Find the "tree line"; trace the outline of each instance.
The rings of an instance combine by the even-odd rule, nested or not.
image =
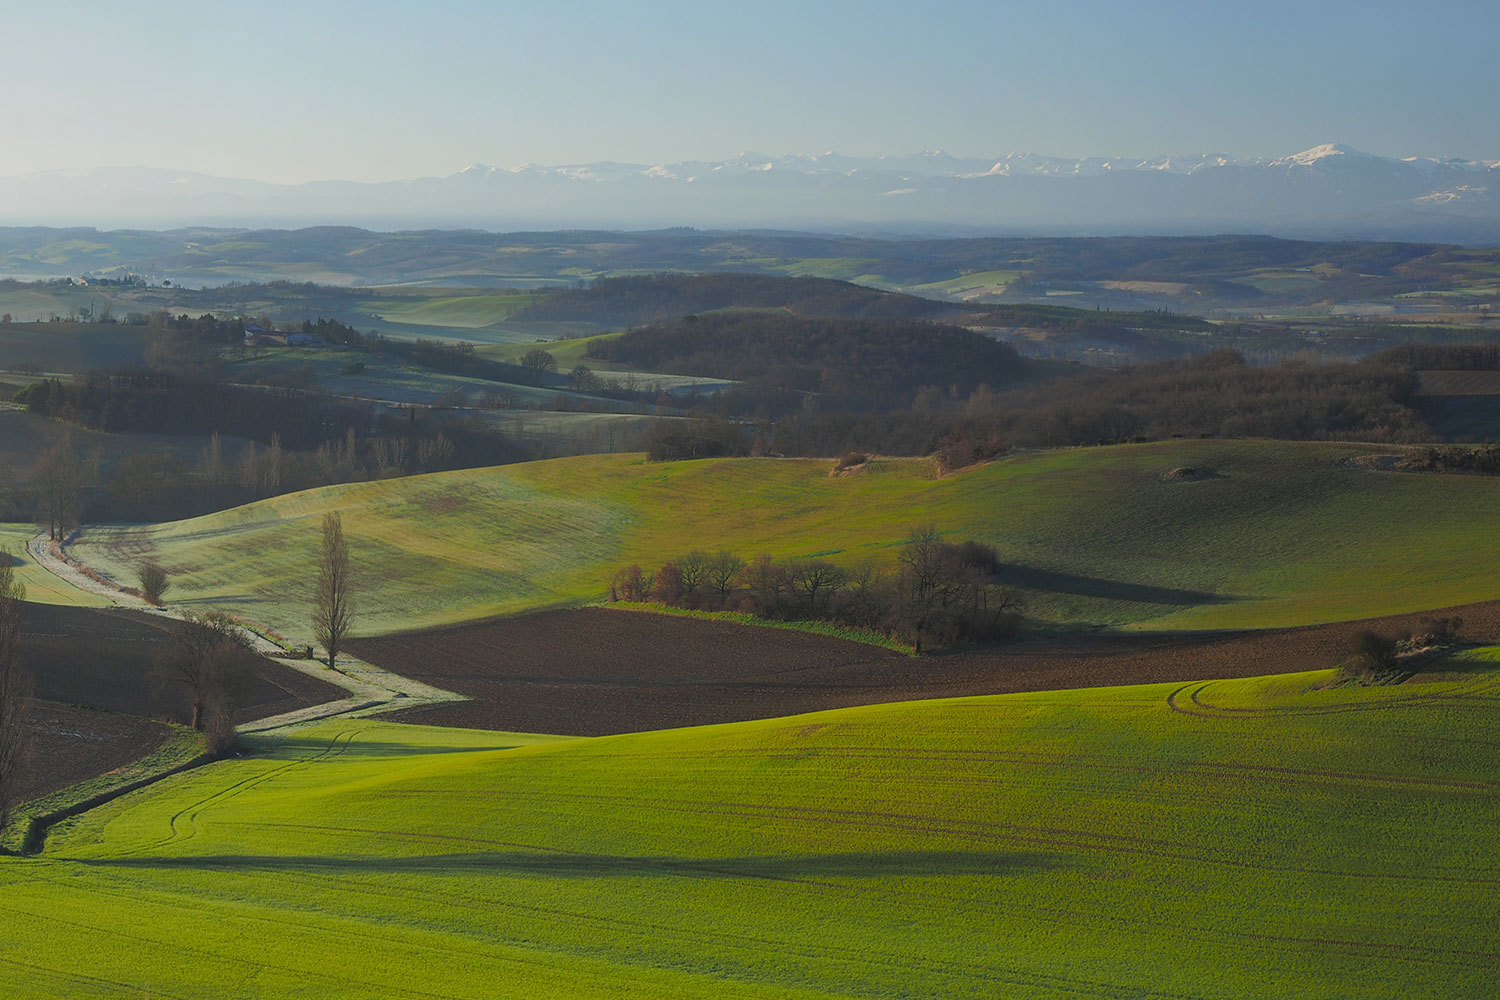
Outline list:
[[[655,274],[597,278],[581,288],[559,290],[511,315],[513,319],[528,321],[587,321],[625,326],[675,320],[686,315],[736,307],[784,310],[798,316],[914,319],[947,315],[961,310],[955,305],[830,279],[733,272],[700,273],[663,272]]]
[[[609,581],[610,601],[649,602],[705,611],[746,611],[764,619],[823,621],[876,631],[912,645],[915,651],[961,642],[994,640],[1014,635],[1019,625],[1019,595],[999,582],[1001,564],[994,548],[975,541],[946,542],[931,525],[914,529],[900,548],[894,571],[868,563],[846,566],[815,558],[781,560],[763,553],[748,561],[726,550],[713,553],[696,550],[667,561],[652,571],[635,564],[621,568]]]
[[[587,355],[647,370],[730,379],[778,389],[818,394],[822,405],[856,412],[910,405],[919,388],[937,384],[967,394],[982,384],[1001,386],[1022,379],[1027,367],[1012,346],[965,328],[916,320],[808,319],[777,314],[722,313],[687,317],[675,323],[634,329],[616,338],[592,342]]]
[[[1433,433],[1415,407],[1416,379],[1410,368],[1376,359],[1353,364],[1252,367],[1236,352],[1220,350],[1183,361],[1153,363],[1120,370],[1090,369],[1062,379],[1002,392],[983,386],[965,395],[932,387],[919,393],[912,407],[880,413],[852,414],[809,408],[766,424],[767,450],[789,456],[832,457],[854,449],[899,455],[937,454],[950,467],[959,467],[1015,448],[1069,447],[1184,437],[1255,437],[1288,440],[1356,440],[1382,442],[1430,441]]]

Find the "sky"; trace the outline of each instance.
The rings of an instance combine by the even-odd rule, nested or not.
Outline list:
[[[759,1],[745,4],[587,2],[583,0],[367,2],[250,0],[140,3],[0,0],[0,25],[8,42],[0,72],[0,176],[63,168],[154,166],[287,183],[320,179],[381,180],[450,174],[475,161],[504,166],[613,160],[646,163],[830,150],[858,156],[940,149],[968,157],[1025,151],[1062,156],[1141,156],[1212,151],[1251,156],[1287,154],[1334,141],[1379,154],[1500,159],[1500,102],[1493,99],[1500,4],[1490,2],[1159,2]]]

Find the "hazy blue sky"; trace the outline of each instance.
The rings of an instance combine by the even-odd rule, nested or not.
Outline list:
[[[1333,140],[1375,152],[1500,159],[1500,101],[1495,100],[1500,3],[1490,2],[1040,2],[788,2],[724,3],[486,2],[146,2],[137,4],[0,0],[6,42],[0,79],[0,175],[71,166],[151,165],[281,181],[336,178],[372,180],[449,173],[477,160],[495,164],[720,159],[742,151],[880,153],[940,148],[966,156],[1026,151],[1064,155],[1141,155],[1212,150],[1255,155],[1288,153]]]

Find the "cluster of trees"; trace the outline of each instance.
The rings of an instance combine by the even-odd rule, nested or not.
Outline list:
[[[826,621],[879,631],[912,644],[916,650],[963,641],[982,641],[1013,636],[1018,626],[1018,596],[999,582],[1000,563],[994,548],[977,542],[949,543],[931,526],[914,529],[900,551],[897,568],[891,572],[869,564],[848,567],[818,559],[776,561],[763,553],[748,562],[732,553],[693,551],[648,571],[635,564],[622,568],[609,583],[611,601],[649,601],[690,609],[746,611],[767,619]]]
[[[831,457],[853,449],[891,454],[939,454],[952,468],[994,455],[1010,447],[1064,447],[1183,437],[1259,437],[1289,440],[1357,440],[1406,443],[1431,439],[1431,430],[1414,407],[1415,377],[1409,368],[1374,360],[1353,364],[1314,366],[1290,364],[1275,368],[1252,367],[1233,351],[1217,351],[1184,361],[1155,363],[1122,370],[1087,370],[1067,378],[1001,393],[983,386],[965,396],[924,390],[910,409],[871,414],[832,413],[810,408],[772,423],[769,449],[783,455]]]
[[[738,312],[686,317],[677,323],[633,329],[616,338],[591,343],[588,355],[653,371],[717,377],[819,395],[825,407],[858,411],[910,406],[919,388],[936,384],[967,395],[980,385],[1001,386],[1020,379],[1026,367],[1013,347],[965,328],[916,320],[806,319],[786,315]]]
[[[1483,475],[1500,475],[1500,445],[1486,444],[1487,445],[1431,447],[1423,450],[1410,461],[1413,467],[1435,472],[1453,472]]]
[[[950,314],[958,310],[954,305],[829,279],[726,272],[694,274],[672,272],[655,274],[597,278],[584,287],[558,291],[513,314],[514,319],[560,321],[565,320],[627,325],[674,320],[685,315],[738,307],[783,310],[799,316],[845,317],[924,318]]]
[[[0,491],[0,520],[34,520],[56,539],[84,521],[173,519],[221,509],[288,492],[339,483],[365,481],[512,461],[519,457],[518,446],[489,429],[466,422],[434,421],[411,429],[397,420],[383,433],[357,434],[353,427],[306,450],[286,448],[275,431],[265,447],[250,439],[233,444],[214,431],[194,462],[173,451],[136,451],[105,465],[97,454],[81,459],[67,437],[45,449],[15,487]]]
[[[750,453],[753,446],[746,428],[739,423],[713,415],[703,415],[681,419],[655,419],[648,424],[642,443],[650,461],[669,461],[704,458],[742,456]]]
[[[1373,357],[1371,362],[1407,367],[1417,371],[1449,370],[1454,371],[1500,371],[1500,343],[1482,344],[1407,344],[1386,350]],[[1465,330],[1464,334],[1472,336],[1473,330]]]

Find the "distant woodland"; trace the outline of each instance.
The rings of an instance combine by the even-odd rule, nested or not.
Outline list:
[[[704,375],[817,395],[825,406],[839,410],[864,411],[909,406],[920,387],[937,385],[965,395],[982,385],[1002,387],[1020,380],[1027,369],[1014,348],[985,335],[959,327],[913,320],[801,318],[772,313],[733,312],[690,316],[676,323],[634,329],[617,338],[590,344],[589,356],[653,371]]]

